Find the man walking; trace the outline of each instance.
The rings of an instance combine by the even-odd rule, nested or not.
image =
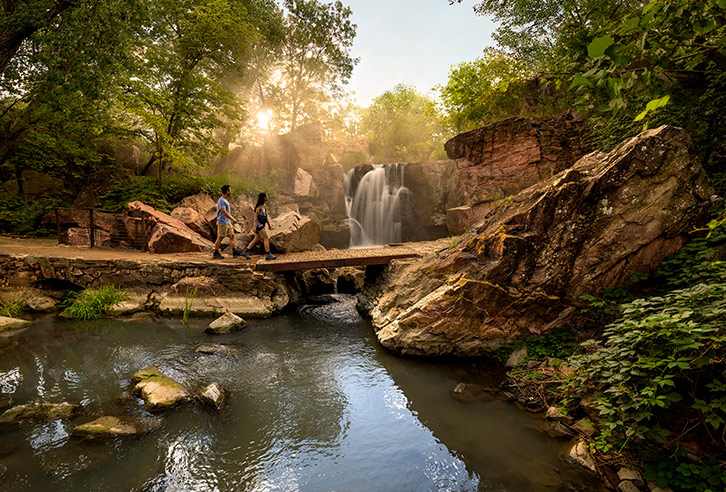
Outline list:
[[[217,225],[217,238],[215,244],[215,249],[213,255],[213,259],[222,259],[223,257],[219,250],[222,241],[225,236],[229,238],[229,242],[232,248],[234,258],[238,257],[240,253],[236,247],[234,239],[234,231],[232,225],[238,222],[230,213],[230,205],[228,199],[231,195],[232,191],[230,185],[226,184],[221,187],[222,196],[219,199],[217,205],[217,215],[216,219]]]

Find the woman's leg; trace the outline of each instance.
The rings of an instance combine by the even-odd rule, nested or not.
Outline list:
[[[258,236],[262,238],[264,245],[264,246],[266,253],[270,253],[269,237],[265,229],[263,229],[259,231]]]
[[[246,249],[249,250],[258,242],[260,238],[260,234],[259,232],[255,232],[254,236],[250,243],[249,244]]]

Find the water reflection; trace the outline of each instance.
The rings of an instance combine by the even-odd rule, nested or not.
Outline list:
[[[9,437],[21,444],[0,457],[7,470],[0,474],[0,488],[4,491],[236,491],[389,491],[568,490],[561,487],[537,488],[562,477],[556,442],[530,429],[532,417],[496,400],[466,405],[449,398],[448,391],[459,375],[448,366],[395,358],[377,346],[367,322],[318,321],[310,314],[251,321],[245,330],[212,338],[202,332],[207,320],[198,320],[190,329],[170,322],[108,323],[102,334],[51,320],[34,324],[23,344],[0,356],[0,392],[12,395],[18,404],[37,400],[39,395],[75,402],[84,401],[85,413],[72,421],[30,422],[0,437],[0,441]],[[231,392],[226,405],[219,413],[192,402],[155,418],[144,411],[141,402],[131,395],[131,374],[151,363],[192,389],[217,381]],[[70,427],[99,416],[128,414],[158,423],[157,428],[143,438],[99,443],[82,442],[68,437]],[[235,357],[198,354],[193,349],[212,340],[239,350]]]
[[[23,377],[18,366],[11,369],[6,371],[0,372],[0,393],[5,394],[11,394],[15,392],[22,381]]]

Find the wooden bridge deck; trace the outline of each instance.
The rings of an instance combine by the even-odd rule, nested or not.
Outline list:
[[[346,266],[361,266],[386,264],[395,259],[410,258],[420,256],[420,252],[414,249],[400,246],[391,246],[387,247],[343,250],[313,251],[280,255],[277,260],[256,262],[255,269],[259,271],[268,271],[272,272],[293,271],[318,268],[332,268]]]

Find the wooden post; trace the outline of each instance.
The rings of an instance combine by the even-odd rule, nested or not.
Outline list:
[[[93,209],[89,209],[89,218],[90,240],[90,246],[92,249],[95,245],[95,237],[94,216],[94,211]]]
[[[57,206],[55,209],[56,228],[57,232],[58,244],[61,244],[60,221],[59,223],[59,209]]]

